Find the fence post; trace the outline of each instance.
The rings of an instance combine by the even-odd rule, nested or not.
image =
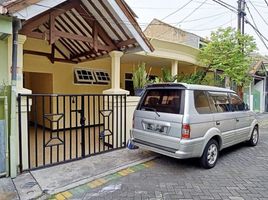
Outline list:
[[[32,104],[32,100],[28,97],[25,95],[23,95],[19,94],[18,99],[17,110],[18,122],[19,146],[19,164],[20,173],[21,171],[29,169],[28,144],[28,120],[28,112],[30,112],[30,109]]]

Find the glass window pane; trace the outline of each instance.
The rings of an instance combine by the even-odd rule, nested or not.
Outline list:
[[[245,106],[244,102],[240,99],[238,95],[232,93],[231,95],[230,93],[232,107],[233,109],[233,111],[243,111],[245,110]]]
[[[194,91],[194,95],[195,107],[198,113],[203,114],[211,113],[211,112],[208,99],[206,93],[203,91]]]
[[[209,92],[209,94],[213,100],[214,105],[216,106],[217,112],[227,112],[231,111],[231,106],[229,100],[228,94],[224,92]]]
[[[178,114],[182,114],[183,110],[181,103],[184,99],[182,101],[182,90],[178,89],[160,89],[156,90],[149,90],[147,91],[139,109],[140,110],[144,110],[161,112],[168,113]]]

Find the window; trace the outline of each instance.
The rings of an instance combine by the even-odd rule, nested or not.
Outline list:
[[[214,105],[215,105],[217,112],[227,112],[231,111],[231,108],[229,100],[228,94],[224,92],[208,92],[208,93],[210,97],[210,99],[211,97]]]
[[[91,84],[91,83],[95,82],[95,78],[94,78],[92,70],[86,69],[75,69],[74,71],[75,77],[75,81],[73,82],[78,83],[87,83]]]
[[[110,82],[110,78],[108,72],[98,70],[94,70],[94,73],[97,83],[104,83],[108,84]]]
[[[194,91],[194,95],[195,107],[198,113],[203,114],[207,114],[211,112],[210,105],[209,107],[209,102],[205,91]]]
[[[105,85],[109,84],[110,80],[110,78],[108,72],[101,70],[96,70],[88,69],[78,68],[74,70],[74,83],[87,84],[105,84]]]
[[[182,114],[183,112],[183,105],[184,101],[183,94],[183,90],[177,89],[159,89],[155,90],[154,89],[150,90],[147,90],[147,91],[143,100],[139,108],[139,110],[144,110],[160,112],[178,114]]]
[[[245,110],[245,106],[244,102],[240,99],[238,95],[231,93],[230,96],[232,108],[233,111],[243,111]]]

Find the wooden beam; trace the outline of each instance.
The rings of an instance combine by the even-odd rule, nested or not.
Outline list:
[[[60,37],[69,39],[74,40],[85,42],[87,42],[93,44],[93,39],[88,37],[74,34],[60,31],[56,30],[55,31],[55,35],[56,37]],[[103,44],[98,43],[98,48],[101,50],[109,51],[113,50],[113,48],[109,46],[101,45]]]
[[[51,46],[51,58],[50,56],[51,63],[53,63],[54,65],[55,59],[55,44],[54,42]]]
[[[96,22],[94,22],[93,25],[93,47],[96,52],[98,52],[98,27]]]
[[[116,50],[117,48],[113,41],[102,27],[99,23],[89,11],[85,8],[80,7],[83,5],[79,5],[74,8],[78,11],[78,12],[88,24],[92,27],[94,26],[93,24],[94,20],[97,24],[98,28],[98,34],[102,39],[104,42],[110,46],[112,50]],[[81,4],[83,4],[80,0]]]
[[[56,39],[55,34],[55,17],[52,12],[50,15],[50,30],[49,30],[50,32],[49,37],[49,41],[50,45],[55,43]]]
[[[66,2],[54,8],[50,9],[46,12],[35,17],[31,19],[26,21],[21,30],[20,33],[28,35],[27,34],[37,28],[42,24],[43,24],[48,21],[49,21],[50,15],[51,14],[53,14],[54,18],[68,11],[77,6],[78,2],[76,1],[71,1],[71,4],[68,0],[67,4]]]
[[[136,39],[135,38],[131,38],[131,39],[123,41],[118,43],[117,46],[120,48],[124,46],[129,46],[127,45],[133,44],[133,46],[136,42]]]
[[[134,14],[130,12],[128,8],[126,8],[126,6],[123,2],[122,0],[115,0],[115,1],[124,13],[130,22],[136,30],[140,35],[144,41],[153,53],[154,49],[153,47],[146,37],[142,31],[139,25],[138,24],[138,23],[133,15]]]
[[[47,57],[50,61],[51,54],[49,53],[35,51],[29,50],[24,50],[23,53],[25,54],[29,54],[34,55]],[[68,60],[60,58],[54,58],[54,61],[57,62],[63,62],[68,63],[77,64],[78,62],[70,60]]]
[[[76,59],[82,57],[87,56],[92,54],[96,55],[97,58],[97,56],[95,52],[91,51],[86,51],[88,52],[84,52],[80,54],[71,56],[70,58],[72,59]]]
[[[49,36],[45,31],[45,33],[33,32],[32,32],[30,33],[29,34],[28,32],[27,37],[38,39],[44,40],[50,37]]]
[[[67,60],[69,60],[68,56],[66,56],[64,52],[59,48],[56,46],[56,43],[55,46],[55,50],[56,50]]]

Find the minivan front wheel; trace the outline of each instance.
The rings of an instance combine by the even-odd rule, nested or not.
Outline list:
[[[218,159],[219,153],[219,145],[217,141],[213,139],[211,139],[207,144],[204,150],[202,157],[200,159],[200,163],[203,168],[208,169],[213,168],[215,166]]]
[[[252,134],[250,140],[248,142],[250,146],[256,146],[259,140],[259,130],[257,126],[255,126],[252,132]]]

